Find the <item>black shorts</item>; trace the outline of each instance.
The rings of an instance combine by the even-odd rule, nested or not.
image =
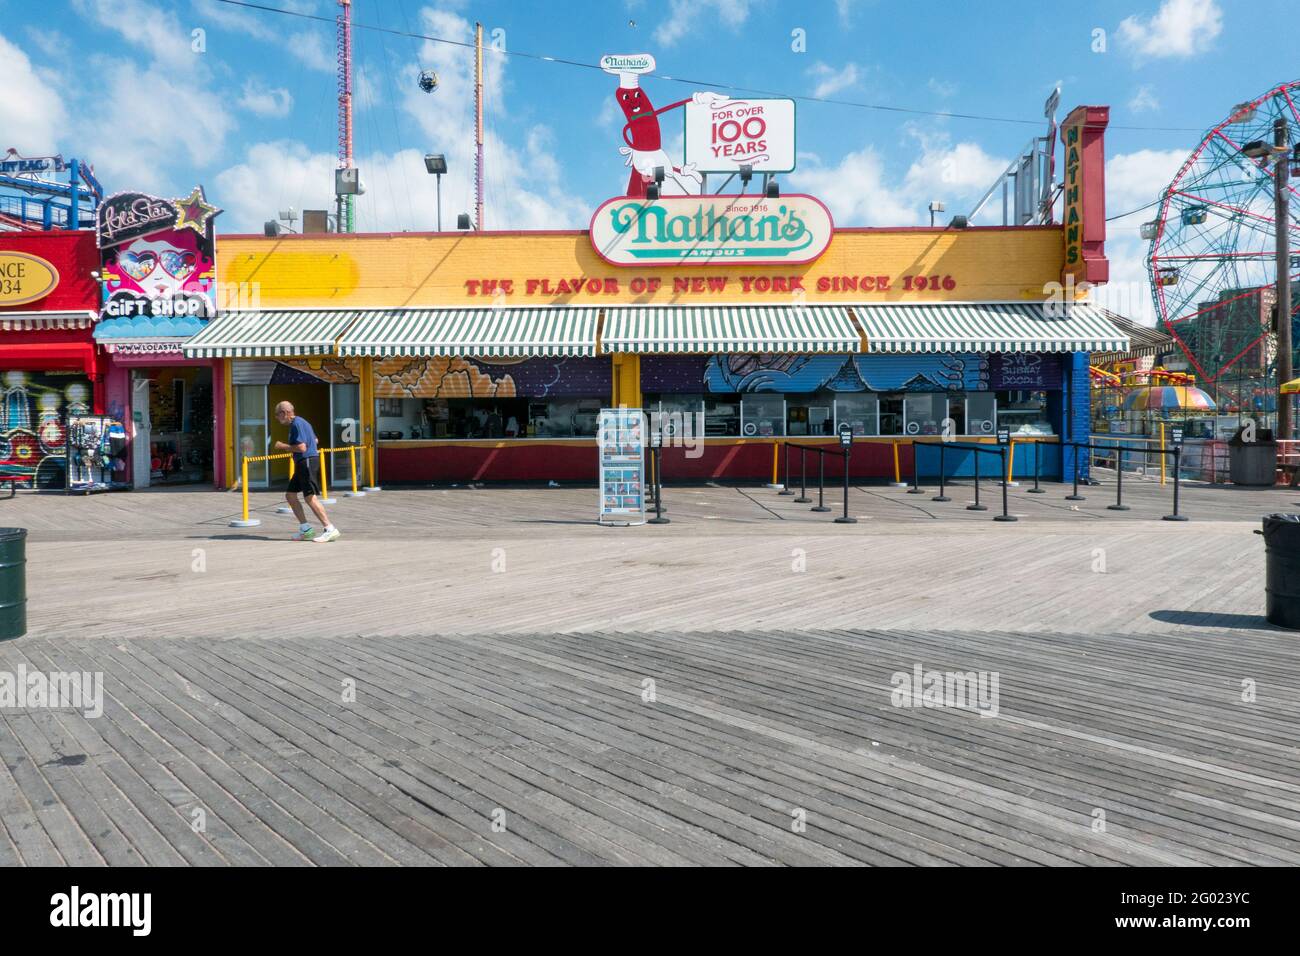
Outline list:
[[[294,472],[288,483],[286,491],[290,493],[299,492],[306,498],[320,495],[319,474],[320,461],[319,456],[312,456],[303,461],[294,460]]]

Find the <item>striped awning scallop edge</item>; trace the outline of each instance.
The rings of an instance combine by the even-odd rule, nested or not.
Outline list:
[[[793,305],[787,306],[647,307],[607,309],[601,343],[603,353],[722,353],[735,352],[850,353],[861,352],[861,338],[844,306]]]
[[[427,356],[497,358],[552,357],[579,357],[595,355],[599,308],[590,307],[569,307],[554,306],[537,308],[407,309],[365,311],[339,340],[340,356]]]
[[[184,345],[183,352],[186,357],[197,358],[233,357],[238,358],[255,358],[331,354],[338,338],[362,313],[357,310],[237,310],[223,313],[209,322],[207,326]]]
[[[1097,307],[1086,305],[1056,306],[1050,303],[989,303],[853,305],[853,309],[866,335],[868,353],[1011,352],[1106,352],[1127,350],[1130,341]]]
[[[97,315],[94,311],[40,311],[16,312],[0,312],[0,330],[13,331],[48,329],[84,329],[90,327],[96,321]]]

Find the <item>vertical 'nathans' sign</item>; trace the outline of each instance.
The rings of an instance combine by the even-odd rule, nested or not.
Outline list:
[[[827,249],[834,227],[830,211],[816,198],[805,195],[783,195],[779,196],[671,196],[654,201],[625,197],[608,200],[595,210],[589,231],[595,251],[610,264],[625,266],[674,266],[698,264],[799,264],[813,261]]]

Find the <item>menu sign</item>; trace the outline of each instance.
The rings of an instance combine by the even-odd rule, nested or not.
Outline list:
[[[597,436],[600,474],[600,498],[599,523],[614,525],[642,524],[645,520],[645,510],[643,462],[645,439],[641,409],[607,408],[600,411]]]

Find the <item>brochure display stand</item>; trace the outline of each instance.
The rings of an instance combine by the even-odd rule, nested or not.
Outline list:
[[[644,470],[644,435],[641,409],[616,408],[600,410],[597,438],[599,456],[600,496],[599,523],[616,526],[645,524]]]

